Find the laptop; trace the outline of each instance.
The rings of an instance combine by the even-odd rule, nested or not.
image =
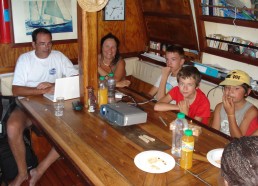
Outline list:
[[[55,87],[54,94],[43,94],[43,96],[54,102],[56,102],[56,98],[59,97],[64,97],[64,100],[72,99],[80,97],[79,82],[79,76],[71,76],[73,77],[68,77],[56,79],[55,82]]]

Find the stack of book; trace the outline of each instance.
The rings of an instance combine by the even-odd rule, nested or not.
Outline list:
[[[226,17],[237,19],[250,20],[254,21],[258,20],[258,19],[255,15],[257,14],[254,10],[255,4],[254,6],[255,1],[249,0],[249,4],[246,0],[202,0],[202,11],[203,15]],[[249,10],[252,9],[253,7],[253,10]]]
[[[235,54],[239,54],[252,57],[257,58],[258,52],[257,47],[251,47],[254,46],[258,46],[258,43],[254,43],[250,41],[242,39],[243,38],[232,36],[226,36],[219,34],[210,34],[207,38],[207,45],[212,48],[216,48],[222,50],[228,51]]]

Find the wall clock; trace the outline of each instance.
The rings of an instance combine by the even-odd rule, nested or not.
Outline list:
[[[125,20],[125,0],[109,0],[109,1],[106,6],[104,10],[104,20],[109,21],[114,21]]]

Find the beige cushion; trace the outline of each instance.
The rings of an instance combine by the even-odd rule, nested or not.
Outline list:
[[[161,74],[161,71],[162,67],[158,65],[153,64],[145,61],[139,61],[139,58],[135,57],[131,57],[133,58],[127,58],[125,59],[126,65],[126,69],[127,75],[132,75],[137,78],[143,81],[153,85],[155,84],[158,78]]]
[[[126,64],[126,75],[128,76],[133,74],[133,70],[136,62],[137,61],[140,59],[137,57],[129,57],[131,58],[126,58],[124,59]]]
[[[2,95],[13,95],[12,92],[12,85],[13,77],[13,73],[10,73],[6,74],[2,74],[0,75],[1,91]]]

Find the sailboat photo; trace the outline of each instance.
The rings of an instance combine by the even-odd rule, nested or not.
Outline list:
[[[29,1],[28,4],[28,12],[29,14],[26,21],[26,27],[31,29],[41,27],[46,27],[51,28],[51,30],[55,27],[59,26],[59,31],[61,29],[63,33],[65,31],[64,27],[60,27],[60,26],[65,25],[72,26],[72,18],[71,13],[68,7],[69,2],[71,2],[71,0],[38,0],[34,1]],[[68,29],[69,32],[72,29]],[[67,1],[66,3],[64,2]]]

